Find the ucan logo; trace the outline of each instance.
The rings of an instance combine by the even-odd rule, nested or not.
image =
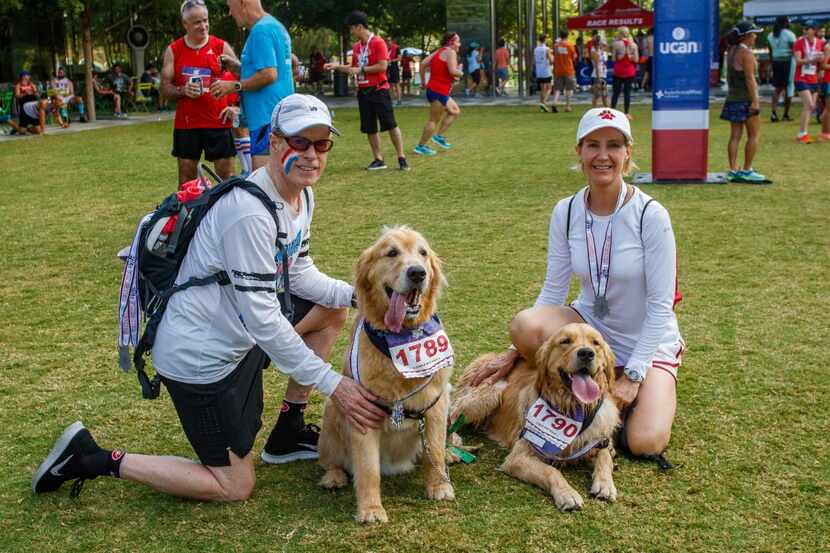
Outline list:
[[[660,54],[691,54],[700,52],[701,44],[695,41],[687,40],[690,36],[689,30],[681,27],[675,27],[672,32],[673,42],[660,42],[659,47]]]

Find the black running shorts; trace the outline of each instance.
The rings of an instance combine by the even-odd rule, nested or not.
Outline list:
[[[260,347],[254,346],[230,374],[217,382],[206,384],[189,384],[161,377],[174,404],[185,433],[202,465],[218,467],[230,465],[229,450],[242,459],[252,450],[256,436],[262,425],[263,397],[262,373],[269,363],[269,358]]]
[[[373,89],[369,90],[365,89],[358,90],[358,101],[360,116],[361,128],[361,132],[365,134],[376,134],[378,131],[378,121],[380,125],[380,132],[388,131],[397,127],[390,95],[388,89]]]
[[[231,158],[236,155],[236,151],[233,136],[230,129],[224,128],[216,129],[174,129],[173,149],[171,153],[174,157],[198,161],[204,152],[205,159],[212,162],[220,159]]]
[[[186,435],[202,464],[208,466],[230,466],[228,449],[241,458],[251,451],[257,434],[262,425],[263,395],[262,372],[270,364],[270,359],[259,346],[254,346],[231,373],[219,382],[207,384],[188,384],[161,377],[171,397]],[[294,311],[292,325],[298,324],[313,308],[315,304],[291,294]]]

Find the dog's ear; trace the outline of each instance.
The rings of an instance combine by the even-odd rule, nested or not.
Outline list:
[[[432,287],[436,298],[442,291],[443,287],[447,285],[447,282],[442,269],[442,263],[440,259],[430,248],[428,251],[428,260],[433,277],[436,281],[436,285]]]
[[[374,245],[362,252],[355,267],[355,287],[358,297],[366,295],[370,290],[370,274],[371,264],[373,259],[376,246]]]

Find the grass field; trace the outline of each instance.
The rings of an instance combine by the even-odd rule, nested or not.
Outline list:
[[[331,493],[316,487],[322,471],[310,461],[277,467],[257,465],[257,490],[246,504],[209,505],[167,497],[136,484],[101,478],[88,483],[79,500],[70,500],[67,486],[57,493],[33,498],[29,480],[58,434],[70,422],[81,418],[102,445],[138,452],[193,456],[169,399],[142,401],[134,375],[125,376],[116,365],[117,295],[121,268],[114,253],[130,241],[137,220],[175,186],[169,122],[10,142],[0,146],[3,197],[0,208],[0,424],[4,428],[0,457],[0,551],[199,551],[728,551],[801,552],[830,551],[830,467],[827,354],[830,265],[827,191],[830,184],[830,144],[796,145],[794,124],[765,125],[756,168],[776,182],[774,186],[724,185],[645,186],[671,213],[678,243],[680,287],[685,297],[677,312],[688,347],[678,386],[678,415],[668,457],[679,467],[665,474],[652,465],[619,458],[615,477],[620,496],[614,505],[587,500],[583,512],[562,515],[542,492],[495,470],[505,453],[487,440],[477,463],[450,469],[458,497],[452,504],[426,501],[419,473],[384,479],[382,492],[391,523],[363,528],[353,521],[353,493],[349,489]],[[349,280],[354,260],[386,224],[406,223],[423,232],[444,260],[449,284],[440,309],[459,359],[456,374],[478,354],[505,346],[510,315],[533,302],[543,279],[548,221],[553,203],[584,185],[573,170],[573,136],[580,113],[544,115],[527,108],[466,108],[449,136],[456,148],[431,159],[411,159],[412,173],[363,171],[371,157],[354,110],[338,110],[336,123],[343,133],[331,155],[328,172],[318,187],[312,249],[317,265],[332,275]],[[636,159],[643,170],[650,169],[650,111],[635,107]],[[713,109],[709,170],[723,170],[727,129]],[[266,430],[273,423],[285,381],[275,370],[266,374]],[[410,151],[426,114],[424,109],[400,109],[398,114]],[[588,468],[573,468],[565,476],[587,497]],[[315,393],[309,420],[318,422],[322,403]],[[332,359],[342,367],[345,331]],[[395,160],[384,137],[388,160]]]

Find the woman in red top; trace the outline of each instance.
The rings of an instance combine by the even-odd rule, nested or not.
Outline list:
[[[460,109],[456,102],[449,96],[454,82],[463,76],[463,72],[458,63],[458,53],[461,43],[458,33],[447,33],[442,40],[442,47],[422,61],[420,75],[422,88],[426,87],[426,94],[430,107],[430,114],[421,136],[421,140],[414,150],[418,154],[428,156],[436,156],[436,151],[426,145],[430,139],[443,149],[451,149],[451,144],[445,139],[444,134],[460,113]],[[428,66],[430,70],[430,78],[429,83],[425,85],[425,73]],[[438,134],[433,134],[440,121]]]
[[[639,60],[639,55],[637,45],[630,37],[630,32],[628,28],[623,26],[618,29],[617,38],[614,42],[612,48],[614,61],[613,72],[613,81],[612,108],[616,109],[621,90],[624,95],[624,112],[628,118],[633,119],[629,113],[631,97],[631,87],[636,74],[636,64]]]
[[[18,109],[22,109],[23,104],[30,101],[38,100],[37,90],[35,85],[31,80],[31,74],[27,71],[22,71],[19,76],[19,79],[14,88],[14,95],[18,104]]]

